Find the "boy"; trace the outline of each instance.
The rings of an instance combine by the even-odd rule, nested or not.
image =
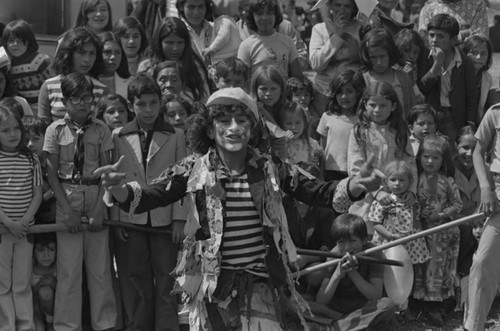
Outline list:
[[[427,27],[428,33],[428,39],[431,49],[428,64],[419,67],[417,82],[419,89],[424,95],[427,103],[434,107],[437,111],[437,127],[440,132],[448,136],[451,141],[455,140],[459,128],[469,123],[475,123],[477,118],[478,93],[476,77],[474,67],[470,59],[466,56],[455,46],[459,30],[459,23],[455,18],[447,14],[438,14],[431,19]]]
[[[111,219],[155,229],[172,229],[172,237],[132,230],[124,231],[118,237],[126,242],[129,262],[127,266],[129,278],[135,289],[136,302],[129,320],[128,330],[179,330],[177,311],[177,297],[169,294],[173,290],[174,279],[170,274],[176,265],[177,245],[182,242],[184,225],[188,211],[178,203],[169,206],[155,209],[149,212],[135,215],[130,215],[113,207],[111,214]],[[136,117],[124,126],[113,131],[113,139],[115,147],[114,158],[117,162],[121,155],[125,156],[121,163],[121,171],[127,174],[126,182],[135,181],[144,186],[153,183],[167,167],[186,156],[185,138],[183,131],[166,123],[160,114],[161,98],[161,91],[155,80],[147,74],[142,73],[134,76],[130,79],[127,92],[127,98],[131,104]]]
[[[331,234],[336,244],[332,252],[344,255],[334,270],[326,273],[316,297],[316,302],[327,306],[333,311],[330,316],[338,315],[338,319],[333,324],[335,330],[365,329],[372,325],[391,318],[395,311],[395,306],[391,299],[382,296],[384,267],[383,265],[359,262],[353,255],[369,247],[367,229],[364,220],[358,216],[350,214],[343,214],[334,220],[331,230]],[[381,258],[383,254],[379,254],[375,257]]]
[[[27,143],[27,147],[35,154],[36,154],[40,162],[41,166],[43,182],[43,200],[35,216],[35,220],[36,224],[41,224],[54,223],[56,215],[56,203],[53,192],[50,187],[47,176],[47,153],[43,151],[44,138],[48,125],[44,120],[36,119],[30,117],[26,118],[23,118],[23,124],[25,128]]]
[[[500,265],[498,261],[498,253],[500,249],[500,238],[499,234],[500,224],[500,215],[498,211],[498,199],[500,195],[500,145],[499,141],[500,123],[500,107],[494,105],[486,113],[475,135],[477,142],[473,154],[473,161],[481,192],[481,199],[478,212],[483,213],[487,216],[491,216],[486,222],[470,269],[469,280],[468,300],[464,317],[464,330],[483,330],[485,322],[497,291],[498,284],[500,280]],[[485,153],[491,153],[491,163],[485,163]]]
[[[239,59],[234,57],[230,57],[219,61],[214,65],[215,72],[214,77],[214,82],[219,90],[224,88],[233,87],[239,87],[247,91],[247,85],[249,73],[249,69],[247,65]]]
[[[409,128],[410,134],[409,140],[412,146],[414,156],[417,157],[420,144],[427,135],[436,133],[436,112],[433,107],[427,104],[423,104],[421,105],[417,105],[411,108],[409,112],[407,120]]]
[[[82,269],[84,261],[87,277],[87,284],[90,295],[91,321],[93,330],[104,330],[114,328],[116,320],[116,311],[111,277],[108,241],[108,230],[102,228],[103,218],[106,212],[102,199],[104,190],[100,185],[100,179],[92,174],[97,167],[109,163],[113,145],[110,132],[106,124],[92,116],[92,106],[95,100],[92,94],[93,84],[84,74],[73,73],[62,77],[61,84],[63,103],[68,113],[61,119],[55,121],[47,129],[42,150],[48,153],[47,164],[48,179],[56,199],[56,223],[67,225],[68,232],[57,232],[57,266],[58,278],[55,301],[54,324],[56,330],[81,330],[82,292]],[[89,220],[89,231],[82,232],[81,221],[83,217]]]
[[[56,237],[55,233],[44,233],[42,234],[35,234],[34,239],[34,261],[31,282],[33,293],[34,309],[34,313],[36,329],[53,331],[55,289],[57,281],[56,278]]]

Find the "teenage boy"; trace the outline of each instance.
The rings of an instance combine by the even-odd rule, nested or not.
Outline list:
[[[431,19],[427,27],[429,44],[431,48],[428,64],[419,70],[417,84],[426,99],[426,103],[431,105],[437,110],[437,127],[440,132],[446,135],[453,141],[455,140],[458,130],[468,123],[475,123],[477,119],[478,92],[477,81],[473,64],[456,46],[459,29],[459,23],[455,18],[447,14],[438,14]]]
[[[82,275],[84,261],[88,290],[90,295],[91,323],[93,330],[114,329],[116,321],[116,310],[113,290],[111,282],[111,266],[109,254],[108,230],[102,226],[106,210],[102,199],[104,191],[100,184],[100,178],[93,175],[95,169],[110,162],[113,145],[110,132],[106,124],[92,116],[94,98],[92,94],[94,84],[84,74],[72,73],[63,77],[61,81],[63,103],[67,110],[64,118],[55,121],[47,128],[43,148],[48,153],[47,164],[47,175],[56,200],[56,223],[67,225],[68,232],[57,232],[57,278],[54,319],[54,330],[81,330],[82,294]],[[81,221],[83,217],[89,220],[89,231],[82,231]]]
[[[141,214],[129,215],[113,206],[110,219],[129,223],[139,226],[163,230],[172,229],[172,237],[134,230],[122,231],[118,236],[119,240],[126,241],[126,249],[128,257],[127,270],[129,278],[135,289],[135,303],[127,330],[179,330],[177,310],[177,298],[169,293],[173,290],[174,279],[170,274],[176,266],[177,246],[183,240],[183,230],[187,215],[187,210],[177,203]],[[120,170],[127,174],[126,182],[135,182],[142,186],[148,185],[154,182],[168,166],[186,157],[185,137],[183,131],[166,123],[160,113],[161,103],[161,91],[155,80],[144,72],[130,78],[127,93],[127,97],[131,104],[136,117],[132,121],[113,131],[114,157],[115,162],[123,155]]]

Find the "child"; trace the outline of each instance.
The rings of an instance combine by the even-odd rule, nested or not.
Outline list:
[[[72,73],[79,73],[91,76],[93,89],[92,94],[97,98],[107,93],[107,87],[95,78],[101,73],[103,63],[102,52],[102,48],[98,39],[93,33],[85,28],[77,28],[69,30],[65,33],[54,57],[53,67],[58,75],[46,80],[41,87],[38,99],[38,117],[51,122],[64,117],[67,111],[62,99],[61,86],[61,80],[63,76]]]
[[[367,86],[378,81],[383,81],[392,85],[397,94],[402,106],[403,115],[406,116],[407,112],[416,102],[413,88],[414,84],[405,72],[392,68],[398,60],[399,52],[394,43],[393,38],[381,29],[369,31],[366,35],[361,44],[361,57],[362,63],[369,69],[363,75]]]
[[[285,106],[286,102],[284,91],[284,81],[277,68],[271,65],[266,65],[258,68],[252,76],[251,85],[251,93],[258,103],[261,114],[266,123],[266,125],[273,137],[277,138],[277,141],[285,142],[285,138],[292,138],[293,134],[291,131],[286,131],[279,127],[279,115],[281,111]]]
[[[364,329],[374,324],[391,318],[395,311],[395,306],[391,299],[383,296],[383,283],[384,267],[379,264],[373,264],[365,262],[359,262],[353,255],[368,248],[373,247],[368,241],[368,236],[366,224],[361,217],[350,214],[345,214],[336,218],[330,231],[332,238],[337,244],[331,251],[343,255],[341,260],[333,270],[325,273],[320,289],[316,297],[316,302],[327,306],[337,317],[333,323],[333,327],[339,330]],[[373,257],[382,257],[380,252]]]
[[[83,27],[88,29],[98,36],[106,31],[111,31],[113,22],[111,12],[111,6],[107,0],[85,0],[81,2],[80,7],[75,24],[74,28]]]
[[[33,293],[35,325],[37,331],[53,331],[55,290],[57,281],[56,262],[56,237],[55,233],[45,233],[34,235],[34,253],[33,270],[31,278],[31,285]]]
[[[109,31],[107,31],[100,34],[99,39],[102,44],[102,50],[104,66],[102,71],[98,76],[99,81],[106,85],[109,93],[123,95],[125,98],[127,89],[128,79],[130,76],[128,69],[128,64],[124,55],[124,51],[121,45],[120,39],[113,33]]]
[[[102,174],[103,183],[110,191],[119,206],[131,214],[140,213],[173,203],[183,197],[189,214],[183,250],[175,272],[177,279],[176,289],[190,299],[186,304],[186,309],[190,311],[191,328],[200,329],[209,321],[214,330],[243,327],[246,323],[248,330],[264,330],[303,329],[298,322],[305,304],[296,291],[289,267],[296,259],[293,243],[288,232],[281,196],[285,192],[305,203],[336,209],[341,213],[350,203],[349,196],[356,200],[365,190],[358,184],[363,183],[367,189],[371,190],[380,185],[380,179],[370,171],[362,173],[369,176],[338,182],[323,183],[288,163],[273,163],[271,155],[257,150],[259,136],[252,136],[253,132],[261,130],[258,109],[254,100],[239,88],[227,88],[213,93],[207,103],[207,108],[197,113],[189,134],[196,152],[178,164],[166,170],[161,181],[153,185],[143,186],[133,182],[126,185],[124,177],[116,172],[124,160],[112,166],[104,167],[96,173]],[[211,302],[216,298],[220,302],[225,301],[229,304],[223,307]],[[127,199],[129,189],[139,193]],[[248,315],[243,309],[248,306],[252,311]],[[190,268],[200,262],[203,268]],[[241,241],[245,236],[248,246]],[[287,185],[291,180],[297,185]]]
[[[433,134],[425,137],[421,145],[417,156],[419,171],[419,177],[417,187],[417,195],[421,208],[421,220],[423,228],[426,229],[446,223],[457,217],[462,207],[462,203],[458,189],[453,179],[454,165],[452,159],[450,147],[446,137]],[[457,226],[431,235],[426,238],[428,247],[431,254],[431,260],[427,265],[423,277],[415,276],[413,298],[427,302],[428,313],[432,321],[438,326],[443,325],[447,315],[454,307],[455,288],[459,285],[456,271],[459,245],[459,231]],[[435,302],[434,306],[428,302]]]
[[[234,18],[238,13],[238,2],[233,0],[212,0],[212,9],[214,16],[214,23],[212,31],[212,36],[210,45],[202,51],[202,55],[206,58],[210,59],[212,64],[216,64],[220,60],[236,56],[241,42],[239,31]]]
[[[186,122],[192,111],[191,112],[192,107],[190,103],[185,100],[181,98],[177,98],[166,103],[165,106],[164,120],[175,128],[177,128],[185,132],[187,128]]]
[[[290,102],[280,111],[279,118],[279,124],[282,129],[293,133],[293,137],[286,142],[286,158],[288,162],[293,163],[304,162],[311,163],[321,168],[323,167],[323,151],[318,142],[309,136],[308,123],[307,115],[301,106],[294,102]]]
[[[20,117],[9,109],[0,105],[0,223],[4,225],[9,232],[3,234],[0,243],[0,299],[0,316],[2,316],[2,326],[7,330],[14,330],[18,329],[33,330],[34,326],[32,293],[30,283],[31,278],[33,246],[26,234],[29,227],[34,221],[34,216],[42,199],[42,179],[39,159],[25,146],[25,131]]]
[[[382,204],[375,200],[371,206],[370,212],[368,216],[368,221],[374,223],[373,227],[375,231],[372,242],[378,245],[410,235],[421,231],[420,219],[420,208],[419,204],[410,188],[414,180],[411,167],[403,161],[392,161],[385,167],[386,183],[387,189],[390,194],[391,203],[387,204]],[[427,262],[430,258],[430,253],[428,249],[424,237],[407,243],[404,245],[414,265]]]
[[[250,67],[252,75],[258,67],[268,64],[275,65],[285,82],[289,77],[303,77],[296,47],[291,38],[283,34],[278,33],[276,29],[282,21],[282,14],[277,0],[251,0],[249,4],[246,19],[247,24],[249,29],[257,32],[241,42],[237,57]]]
[[[113,26],[113,31],[120,39],[122,48],[125,54],[127,60],[129,72],[132,75],[136,73],[142,56],[148,45],[148,40],[143,27],[139,21],[135,17],[127,16],[119,19]]]
[[[455,45],[459,31],[459,25],[455,18],[447,14],[438,14],[431,19],[427,27],[428,33],[428,40],[431,49],[430,54],[432,58],[422,70],[423,74],[419,75],[417,83],[420,90],[424,95],[427,103],[435,108],[438,115],[437,127],[439,131],[454,141],[456,137],[458,129],[466,125],[466,122],[475,123],[478,117],[477,112],[479,95],[477,90],[476,77],[473,65],[469,58],[462,54]]]
[[[249,67],[239,59],[235,57],[219,60],[214,66],[213,80],[219,90],[220,89],[230,87],[239,87],[247,91],[248,86],[249,72]]]
[[[365,87],[365,83],[361,73],[353,70],[347,69],[339,74],[332,82],[331,87],[331,99],[329,103],[329,110],[322,115],[316,132],[321,135],[321,144],[325,151],[325,180],[338,180],[347,177],[347,172],[348,138],[352,128],[357,119],[356,112],[358,104]]]
[[[437,114],[433,107],[427,104],[419,104],[411,108],[408,114],[407,120],[409,129],[410,135],[409,139],[413,150],[413,155],[417,156],[420,145],[425,137],[430,134],[434,134],[437,132],[436,125],[436,118]]]
[[[23,123],[26,132],[27,146],[38,158],[40,162],[43,182],[43,198],[35,216],[35,224],[42,224],[55,223],[56,213],[56,206],[54,194],[48,182],[47,173],[47,153],[43,151],[43,146],[45,134],[48,126],[48,122],[38,119],[28,118],[24,118]]]
[[[318,113],[313,107],[312,99],[313,93],[313,87],[311,82],[308,78],[304,77],[300,78],[292,77],[286,81],[285,91],[286,97],[289,102],[294,102],[300,105],[304,110],[306,114],[309,125],[308,129],[311,137],[319,141],[319,138],[316,131],[319,121],[320,117],[323,113]]]
[[[178,203],[170,206],[135,215],[130,215],[117,209],[111,210],[111,219],[159,230],[172,229],[172,236],[167,236],[133,230],[128,230],[122,240],[126,242],[129,262],[128,267],[129,278],[135,289],[135,295],[138,301],[134,306],[129,322],[128,329],[152,330],[169,325],[172,330],[178,330],[177,297],[169,293],[173,290],[174,279],[170,274],[175,267],[177,255],[177,245],[183,240],[183,231],[187,210]],[[136,117],[124,126],[113,131],[113,139],[115,147],[113,156],[116,161],[124,154],[125,158],[121,163],[123,171],[127,173],[127,182],[135,181],[143,185],[150,184],[160,176],[166,166],[171,165],[186,156],[186,145],[183,131],[166,123],[161,115],[161,91],[153,78],[144,73],[139,73],[131,78],[128,88],[127,97],[132,106]],[[157,252],[164,252],[160,256]]]
[[[110,160],[110,152],[113,148],[111,133],[106,124],[92,116],[92,105],[94,101],[92,80],[82,73],[71,73],[62,77],[61,82],[62,101],[66,109],[64,117],[54,122],[47,128],[43,150],[48,153],[48,178],[57,201],[56,223],[66,225],[69,232],[57,232],[58,253],[57,258],[58,280],[56,289],[54,329],[64,328],[81,329],[82,295],[82,273],[84,264],[87,276],[87,284],[90,295],[92,329],[103,330],[115,327],[116,317],[115,303],[111,277],[108,238],[108,230],[102,228],[105,209],[102,199],[103,191],[98,177],[93,176],[93,171],[100,165],[107,164]],[[81,225],[82,217],[89,220],[89,231],[82,232]]]
[[[492,49],[490,41],[486,37],[479,35],[474,35],[467,38],[463,44],[462,48],[463,54],[466,54],[473,64],[478,81],[480,93],[479,94],[478,114],[477,123],[479,123],[483,117],[485,112],[490,106],[497,102],[492,102],[491,97],[495,90],[492,77],[488,70],[491,66],[492,62]]]
[[[15,20],[7,24],[3,33],[3,38],[6,44],[6,49],[11,61],[11,67],[9,71],[13,85],[20,96],[26,99],[36,114],[38,105],[38,95],[43,82],[54,75],[51,69],[51,61],[49,56],[38,52],[38,45],[35,36],[28,23],[23,20]]]
[[[126,99],[122,96],[118,94],[107,94],[99,99],[96,105],[96,118],[103,121],[112,131],[115,129],[123,126],[135,117],[133,113],[128,109],[128,105]]]
[[[415,30],[409,29],[402,29],[394,38],[395,45],[400,51],[401,55],[399,60],[395,67],[407,73],[412,81],[414,91],[417,98],[417,102],[424,103],[424,96],[419,90],[417,84],[418,72],[424,67],[429,55],[429,51],[425,44],[425,42],[421,36]]]
[[[400,102],[394,88],[386,82],[376,82],[366,88],[359,103],[358,112],[358,121],[351,130],[348,147],[347,168],[350,176],[359,172],[360,165],[372,154],[374,155],[373,165],[381,170],[390,162],[396,160],[405,161],[413,170],[413,178],[417,178],[417,172],[416,165],[412,150],[408,140],[408,132],[404,121]],[[357,215],[365,216],[375,196],[369,193],[363,202],[359,202],[353,205],[351,213],[355,211]],[[380,199],[388,193],[378,192],[376,199]],[[411,192],[416,192],[415,183],[411,188]]]
[[[457,150],[457,154],[455,157],[455,182],[459,191],[463,206],[460,217],[468,216],[473,214],[477,211],[481,197],[479,182],[473,164],[473,154],[476,144],[475,131],[475,127],[471,126],[465,126],[460,130],[456,140]],[[457,272],[460,279],[460,302],[457,302],[457,306],[461,310],[466,302],[470,269],[472,264],[473,256],[477,248],[477,241],[473,233],[473,228],[483,224],[477,221],[470,224],[465,224],[459,225],[460,233],[460,244],[457,265]]]

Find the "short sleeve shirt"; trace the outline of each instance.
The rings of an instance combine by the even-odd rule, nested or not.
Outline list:
[[[500,138],[498,133],[500,132],[500,104],[496,104],[489,109],[486,113],[481,122],[475,135],[476,138],[480,141],[486,146],[492,145],[492,159],[490,167],[490,172],[500,173]]]
[[[61,179],[71,179],[74,166],[74,157],[77,137],[76,131],[69,128],[64,119],[60,119],[52,123],[47,129],[44,142],[43,150],[51,154],[55,154],[59,155],[58,176]],[[103,165],[102,155],[112,150],[113,146],[111,132],[104,122],[94,119],[94,124],[87,129],[84,134],[84,154],[83,177],[86,178],[92,177],[94,171],[99,167]]]

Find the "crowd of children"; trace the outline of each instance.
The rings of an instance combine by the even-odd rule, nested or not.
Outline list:
[[[325,21],[312,27],[308,54],[290,20],[293,12],[283,13],[279,0],[234,0],[177,0],[178,17],[165,16],[152,32],[139,17],[127,16],[112,22],[112,7],[107,0],[83,0],[75,26],[62,35],[53,58],[41,53],[29,23],[20,19],[8,23],[0,36],[0,129],[0,330],[32,330],[156,330],[361,330],[399,314],[410,319],[422,310],[436,326],[443,326],[450,311],[464,310],[464,330],[482,330],[500,279],[500,265],[495,261],[499,224],[500,147],[497,143],[500,121],[500,97],[488,69],[492,64],[492,46],[486,35],[476,34],[459,38],[468,27],[446,12],[426,18],[424,35],[411,24],[398,22],[392,17],[397,1],[380,0],[371,15],[362,16],[354,0],[330,0],[320,9]],[[414,281],[408,301],[396,305],[384,292],[384,266],[355,257],[357,253],[479,212],[492,217],[442,231],[403,244],[413,267]],[[325,262],[325,257],[297,254],[297,248],[329,252],[340,258],[337,265],[295,279],[299,270]],[[32,225],[59,225],[58,232],[31,234]],[[381,251],[372,257],[383,258]]]

